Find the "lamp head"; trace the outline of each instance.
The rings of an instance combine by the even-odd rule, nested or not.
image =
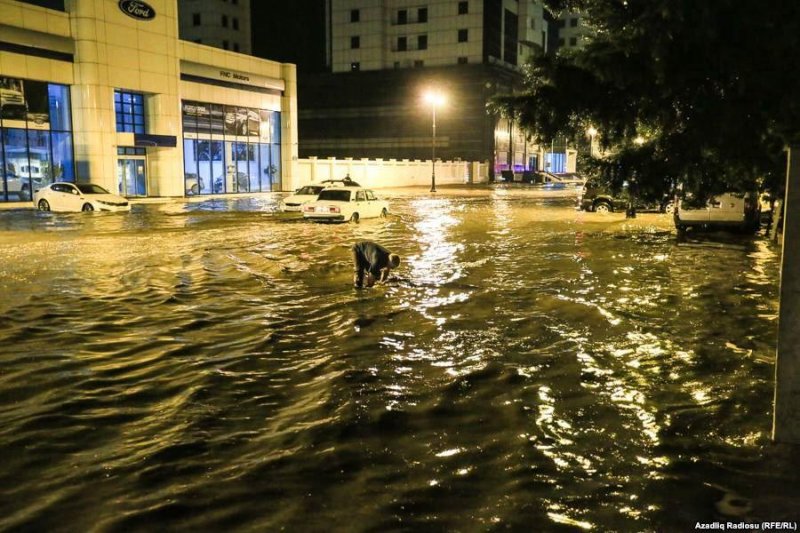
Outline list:
[[[445,102],[445,97],[441,92],[433,90],[429,90],[424,93],[423,97],[424,101],[430,105],[437,107],[442,106]]]

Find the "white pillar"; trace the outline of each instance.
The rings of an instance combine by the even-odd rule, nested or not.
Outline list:
[[[786,443],[800,444],[800,146],[792,146],[787,153],[787,172],[783,227],[783,240],[780,287],[778,337],[776,363],[775,403],[773,425],[773,440]]]

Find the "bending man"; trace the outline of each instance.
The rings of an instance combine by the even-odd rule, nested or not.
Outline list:
[[[354,283],[356,287],[360,288],[365,286],[370,287],[376,283],[381,283],[386,281],[391,270],[398,267],[400,263],[400,257],[381,246],[373,242],[367,241],[361,241],[352,246],[354,267]]]

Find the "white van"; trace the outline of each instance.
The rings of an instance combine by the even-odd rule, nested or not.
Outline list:
[[[675,204],[674,217],[675,226],[680,232],[690,227],[715,227],[737,229],[752,231],[758,230],[760,223],[760,208],[757,192],[741,193],[728,192],[711,198],[704,205],[698,206],[688,194]]]

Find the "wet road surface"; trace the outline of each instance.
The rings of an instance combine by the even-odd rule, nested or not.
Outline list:
[[[769,443],[777,314],[778,248],[760,237],[708,235],[678,243],[669,216],[648,213],[633,220],[574,211],[574,200],[500,189],[493,191],[442,190],[433,198],[420,190],[389,192],[392,216],[356,224],[316,225],[274,212],[275,198],[139,205],[129,214],[53,214],[28,211],[0,212],[0,444],[0,529],[108,531],[199,530],[378,531],[392,530],[685,531],[704,521],[798,519],[784,514],[800,496],[795,460],[776,453]],[[349,246],[361,239],[375,240],[403,256],[402,264],[389,286],[354,291]]]

